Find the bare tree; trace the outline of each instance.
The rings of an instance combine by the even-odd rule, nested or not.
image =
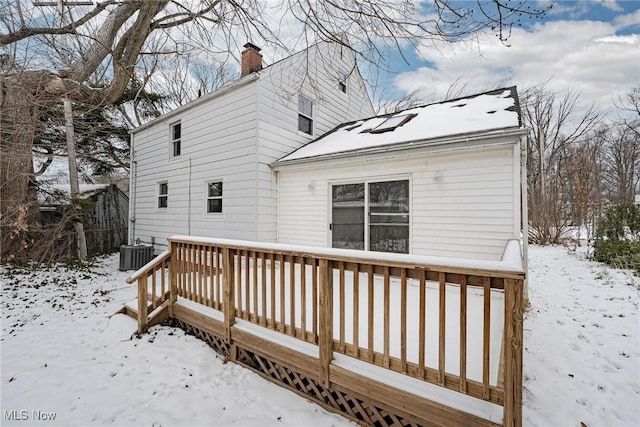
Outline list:
[[[638,133],[639,126],[632,126],[628,123],[617,123],[607,129],[603,136],[605,140],[606,148],[604,155],[606,167],[605,168],[604,179],[609,191],[609,201],[613,204],[633,203],[640,181],[640,133]]]
[[[579,95],[571,89],[561,94],[547,90],[544,83],[525,90],[521,98],[521,103],[524,125],[531,129],[527,140],[528,162],[527,168],[528,178],[530,238],[533,242],[543,244],[558,243],[564,232],[571,224],[571,208],[568,195],[569,190],[567,165],[571,162],[569,149],[577,142],[583,140],[600,122],[602,114],[594,105],[590,106],[583,113],[578,113]]]
[[[582,238],[586,237],[587,241],[591,241],[602,209],[605,203],[603,181],[603,153],[605,149],[605,144],[602,138],[603,131],[597,131],[589,135],[585,139],[578,142],[568,150],[568,158],[572,160],[568,164],[568,198],[571,208],[571,222],[578,230],[577,238],[579,243]],[[583,226],[586,235],[582,235]]]
[[[182,40],[201,45],[213,45],[221,40],[227,52],[234,50],[237,38],[262,40],[284,47],[288,41],[279,35],[265,9],[265,3],[255,0],[239,2],[222,0],[180,1],[105,0],[87,8],[75,8],[64,23],[56,14],[35,12],[32,3],[3,0],[0,4],[0,45],[9,56],[3,58],[1,99],[0,224],[3,253],[17,253],[29,246],[19,232],[21,228],[37,222],[38,213],[34,201],[32,152],[36,130],[41,124],[41,111],[52,103],[62,99],[98,107],[112,104],[122,95],[137,67],[144,65],[140,57],[152,52],[151,40],[160,33],[165,40],[179,40],[175,54],[183,53]],[[419,13],[412,1],[380,0],[357,2],[346,0],[309,2],[298,0],[287,0],[282,3],[282,17],[298,24],[300,39],[310,41],[327,40],[342,44],[375,63],[383,52],[382,45],[401,46],[430,39],[453,40],[482,31],[493,31],[505,44],[512,28],[523,17],[540,17],[545,11],[530,8],[525,1],[477,0],[474,7],[451,0],[434,0],[431,13]],[[57,38],[69,34],[81,41],[64,48]],[[36,52],[31,56],[25,55],[27,51]],[[68,67],[62,59],[69,58]],[[165,47],[162,54],[172,49]]]

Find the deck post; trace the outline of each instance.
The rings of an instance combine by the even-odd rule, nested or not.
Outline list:
[[[138,278],[138,334],[142,334],[146,331],[148,324],[148,295],[147,280],[147,276],[148,275],[144,274]]]
[[[178,254],[176,242],[170,241],[169,244],[170,253],[169,264],[169,269],[168,273],[169,277],[169,304],[168,308],[169,312],[169,317],[173,317],[173,306],[177,299],[177,258]]]
[[[330,387],[330,365],[333,358],[333,334],[332,330],[333,324],[333,269],[332,263],[328,260],[323,258],[319,260],[320,270],[319,302],[320,306],[319,333],[319,381],[325,387]]]
[[[234,252],[227,247],[223,247],[222,259],[223,265],[222,264],[223,284],[224,287],[223,292],[223,310],[225,322],[225,337],[228,343],[231,343],[231,328],[235,321],[234,288],[235,259]]]
[[[505,343],[504,347],[505,353],[504,406],[503,423],[504,427],[522,427],[522,381],[523,359],[523,279],[505,279],[504,287],[505,291]]]

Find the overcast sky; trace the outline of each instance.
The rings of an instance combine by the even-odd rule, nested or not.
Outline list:
[[[452,84],[467,85],[466,93],[516,84],[520,90],[548,80],[548,88],[556,90],[576,89],[580,91],[583,104],[596,103],[604,107],[611,106],[617,97],[640,85],[640,0],[582,0],[577,1],[537,1],[537,6],[552,3],[553,7],[544,20],[527,23],[521,28],[514,29],[507,46],[491,35],[481,37],[474,42],[462,42],[453,44],[421,46],[409,52],[410,64],[394,59],[393,65],[396,71],[388,76],[397,96],[419,89],[422,98],[428,101],[442,100]]]

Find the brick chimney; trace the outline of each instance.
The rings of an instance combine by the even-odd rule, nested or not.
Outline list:
[[[241,73],[241,77],[254,72],[262,69],[262,54],[259,53],[261,49],[253,44],[249,42],[242,46],[246,49],[242,53]]]

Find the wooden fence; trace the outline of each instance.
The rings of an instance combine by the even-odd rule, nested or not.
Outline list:
[[[168,317],[177,317],[172,308],[180,301],[188,300],[222,313],[224,341],[233,346],[235,324],[239,319],[316,346],[319,354],[313,366],[304,366],[305,372],[316,372],[314,377],[322,387],[331,388],[334,355],[339,354],[462,394],[503,407],[502,423],[506,426],[522,426],[522,387],[523,287],[524,271],[516,264],[493,262],[450,262],[444,266],[434,258],[356,251],[337,250],[235,241],[174,237],[169,240],[169,250],[133,275],[128,282],[138,281],[139,297],[138,319],[140,333],[148,327],[150,310],[166,307]],[[517,250],[519,259],[519,244],[510,249]]]

